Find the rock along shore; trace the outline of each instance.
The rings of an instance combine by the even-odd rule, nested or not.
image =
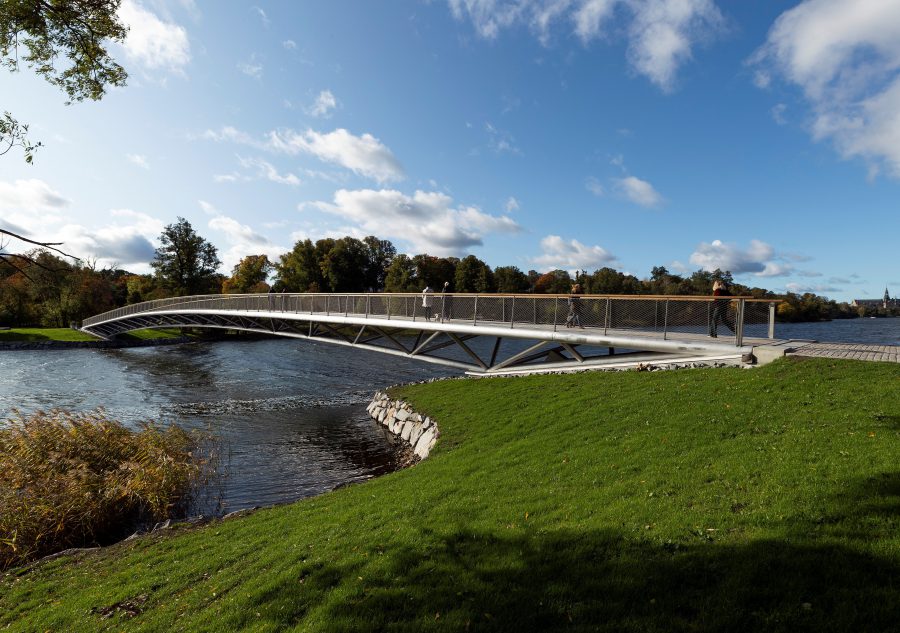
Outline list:
[[[390,398],[386,393],[378,391],[367,408],[368,414],[387,430],[409,446],[419,460],[427,458],[432,448],[440,436],[440,432],[436,423],[432,418],[423,415],[413,410],[410,404],[404,401]]]

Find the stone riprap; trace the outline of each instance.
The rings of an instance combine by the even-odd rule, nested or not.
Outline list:
[[[420,459],[425,459],[441,434],[434,420],[415,411],[407,402],[390,398],[387,394],[379,391],[375,395],[372,401],[367,408],[369,415],[391,433],[410,446],[414,454]]]

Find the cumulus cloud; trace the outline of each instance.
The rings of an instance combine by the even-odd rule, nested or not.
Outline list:
[[[542,255],[535,257],[532,261],[543,272],[555,269],[567,270],[571,272],[577,270],[594,270],[608,265],[617,259],[614,255],[598,245],[588,246],[575,239],[567,241],[556,235],[549,235],[541,240]]]
[[[293,50],[297,48],[297,44],[294,40],[288,39],[289,40],[284,40],[282,43],[283,48],[287,50]]]
[[[748,248],[742,248],[735,244],[727,243],[720,240],[715,240],[710,243],[701,243],[691,255],[689,260],[692,264],[700,266],[703,270],[710,271],[717,269],[730,272],[735,275],[744,274],[752,274],[759,277],[775,277],[791,275],[795,272],[794,266],[785,260],[792,260],[794,256],[777,253],[772,246],[759,240],[751,240]]]
[[[190,61],[190,47],[186,29],[172,22],[165,22],[134,0],[123,0],[118,13],[123,23],[130,28],[124,43],[125,52],[128,57],[148,69],[166,69],[180,72]]]
[[[452,198],[443,193],[418,191],[411,196],[395,190],[351,190],[341,189],[334,194],[333,203],[315,202],[310,204],[315,208],[348,219],[365,232],[409,242],[415,251],[444,256],[462,254],[473,247],[482,245],[484,236],[490,233],[515,233],[521,230],[520,226],[509,217],[490,215],[473,206],[454,206]]]
[[[131,163],[143,169],[148,170],[151,168],[145,156],[137,154],[129,154],[131,153],[125,155],[126,159]]]
[[[616,186],[619,192],[632,202],[645,207],[655,207],[659,206],[664,202],[664,198],[659,193],[649,182],[633,176],[627,176],[616,181]]]
[[[289,172],[283,174],[278,171],[274,165],[260,158],[248,158],[238,157],[239,162],[242,167],[253,172],[253,176],[246,176],[245,179],[262,179],[281,184],[292,186],[297,186],[301,184],[301,180],[294,174]]]
[[[665,91],[673,89],[678,68],[691,59],[693,48],[723,30],[724,18],[712,0],[448,0],[452,14],[459,20],[469,19],[480,36],[490,40],[496,38],[502,29],[523,25],[531,29],[543,45],[550,45],[552,31],[556,24],[563,24],[586,45],[598,37],[623,32],[628,40],[627,56],[633,70],[644,76]]]
[[[252,55],[248,61],[237,64],[237,68],[244,74],[255,79],[261,79],[263,71],[263,65],[257,61],[255,55]]]
[[[243,224],[232,218],[213,210],[217,214],[209,220],[208,227],[221,233],[229,246],[227,249],[220,251],[219,256],[223,263],[221,268],[229,273],[242,258],[251,254],[266,254],[272,262],[277,260],[287,249],[271,242],[268,238],[255,231],[249,226]]]
[[[335,164],[381,183],[405,179],[404,169],[389,148],[378,139],[367,133],[357,136],[342,128],[326,133],[322,133],[309,129],[301,133],[290,129],[273,130],[266,134],[264,140],[257,140],[248,134],[230,126],[226,126],[218,130],[207,130],[199,136],[204,139],[219,142],[232,142],[246,145],[267,151],[291,155],[305,153],[313,156],[324,162]]]
[[[308,108],[307,113],[315,117],[329,117],[331,113],[337,106],[337,101],[333,94],[328,90],[322,90],[319,94],[313,104]]]
[[[390,150],[375,137],[367,133],[360,136],[353,135],[345,129],[340,128],[328,133],[320,133],[310,129],[300,134],[291,130],[274,131],[269,133],[267,145],[271,149],[293,155],[300,153],[310,154],[323,161],[339,165],[379,183],[402,180],[405,176],[403,168]]]
[[[900,5],[894,0],[806,0],[779,16],[770,30],[766,42],[749,61],[762,69],[759,73],[779,76],[802,89],[812,111],[811,132],[815,140],[830,140],[844,158],[861,158],[868,162],[874,174],[883,169],[900,179]]]
[[[511,213],[520,209],[520,204],[518,200],[514,197],[510,196],[506,202],[504,206],[507,213]]]
[[[48,185],[45,181],[37,179],[25,179],[12,182],[0,181],[0,211],[4,211],[4,216],[14,213],[31,214],[59,210],[69,205],[70,201]]]
[[[598,197],[601,197],[605,195],[605,189],[603,185],[594,177],[588,177],[585,182],[585,188],[594,195]]]

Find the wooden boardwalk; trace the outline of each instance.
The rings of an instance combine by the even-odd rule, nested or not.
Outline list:
[[[853,343],[821,342],[798,344],[792,346],[792,350],[787,353],[799,356],[818,357],[900,363],[900,346],[880,345],[873,345]]]

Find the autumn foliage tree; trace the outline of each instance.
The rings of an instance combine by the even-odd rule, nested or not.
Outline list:
[[[240,260],[238,264],[234,266],[231,277],[225,280],[222,285],[222,294],[228,294],[260,293],[269,292],[270,286],[266,281],[273,267],[266,255],[248,255]]]

